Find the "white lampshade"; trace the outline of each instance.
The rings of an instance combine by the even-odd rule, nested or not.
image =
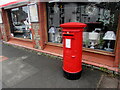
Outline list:
[[[48,33],[55,33],[56,32],[56,28],[52,27],[50,28]]]
[[[89,35],[89,39],[92,40],[98,40],[99,36],[99,33],[95,32],[90,32]]]
[[[116,37],[114,32],[112,31],[107,31],[104,36],[103,39],[106,40],[116,40]]]

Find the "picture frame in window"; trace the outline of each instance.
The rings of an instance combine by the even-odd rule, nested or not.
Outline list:
[[[0,11],[0,24],[3,23],[2,17],[2,13]]]
[[[34,4],[30,4],[28,5],[29,9],[30,21],[31,22],[39,22],[38,15],[38,8],[36,3],[32,3]]]

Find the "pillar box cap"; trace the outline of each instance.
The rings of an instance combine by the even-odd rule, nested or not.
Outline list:
[[[86,24],[77,22],[68,22],[70,23],[65,23],[60,25],[60,27],[65,28],[83,28],[87,26]]]

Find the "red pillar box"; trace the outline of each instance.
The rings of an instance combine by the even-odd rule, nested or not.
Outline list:
[[[72,80],[79,79],[81,75],[82,67],[82,35],[83,31],[85,26],[86,28],[86,24],[75,22],[72,22],[68,23],[62,24],[59,26],[63,28],[62,32],[63,30],[62,36],[63,34],[63,66],[64,76],[68,79]]]

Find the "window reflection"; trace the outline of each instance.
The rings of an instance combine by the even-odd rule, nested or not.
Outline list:
[[[107,40],[103,39],[103,38],[107,32],[108,31],[113,31],[113,32],[116,38],[116,32],[118,23],[119,7],[119,2],[111,2],[93,3],[86,3],[83,2],[79,3],[49,3],[47,4],[48,16],[48,38],[49,42],[58,43],[62,43],[61,29],[60,29],[59,25],[63,23],[72,22],[80,22],[88,24],[84,31],[83,36],[83,47],[88,48],[96,49],[100,50],[104,50],[107,51],[109,41],[110,43],[109,48],[111,48],[110,52],[112,52],[114,51],[115,39],[109,40],[111,41]],[[50,32],[52,29],[54,32],[55,33]],[[56,39],[59,38],[60,36],[60,39]]]
[[[31,28],[30,23],[29,17],[28,16],[29,12],[28,11],[28,7],[26,6],[22,7],[20,7],[12,9],[11,10],[11,15],[12,23],[11,21],[12,24],[11,35],[18,38],[32,39],[32,36],[30,28]]]

